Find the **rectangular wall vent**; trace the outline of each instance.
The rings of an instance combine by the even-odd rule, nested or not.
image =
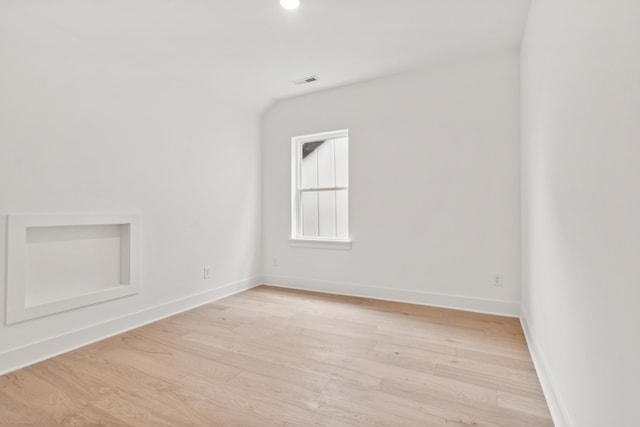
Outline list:
[[[294,81],[293,83],[297,85],[300,85],[312,83],[318,81],[318,77],[316,76],[310,76],[308,77]]]

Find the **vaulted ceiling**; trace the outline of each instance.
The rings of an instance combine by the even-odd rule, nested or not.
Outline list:
[[[314,91],[420,68],[436,62],[470,57],[519,45],[530,0],[303,0],[299,10],[287,11],[275,0],[0,0],[0,13],[14,20],[21,20],[41,29],[65,36],[105,54],[187,80],[207,92],[244,107],[260,111],[275,100]],[[318,76],[319,82],[298,86],[291,82],[312,75]]]

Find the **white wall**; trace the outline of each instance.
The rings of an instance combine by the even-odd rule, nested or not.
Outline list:
[[[263,271],[269,283],[342,292],[516,314],[520,302],[519,171],[519,80],[518,51],[507,52],[313,94],[276,103],[263,117]],[[350,211],[353,246],[351,251],[300,248],[287,245],[290,232],[290,137],[347,128],[350,133]],[[502,288],[491,285],[493,273],[504,273],[505,283]]]
[[[153,308],[153,316],[167,314],[156,306],[171,303],[170,310],[181,309],[220,294],[213,291],[240,281],[234,289],[254,283],[260,272],[260,154],[258,114],[223,105],[179,75],[166,75],[157,67],[145,66],[118,54],[104,49],[7,10],[0,14],[0,225],[0,288],[6,289],[6,214],[11,213],[82,213],[139,212],[141,216],[140,264],[141,282],[139,295],[8,326],[4,325],[5,293],[0,291],[0,372],[65,347],[45,346],[33,351],[12,351],[44,340],[124,316],[134,315],[137,322],[151,320],[144,311]],[[100,337],[93,333],[76,334],[64,344],[70,347]],[[203,280],[203,266],[211,266],[211,280]],[[119,321],[119,329],[133,326],[133,321]],[[116,329],[102,328],[100,333],[111,333]]]
[[[539,373],[558,426],[590,427],[638,425],[638,410],[640,375],[640,221],[640,4],[635,0],[534,0],[522,49],[523,231],[523,309]]]

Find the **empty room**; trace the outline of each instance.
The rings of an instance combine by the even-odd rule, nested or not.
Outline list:
[[[640,1],[629,0],[0,0],[0,426],[409,427],[640,427],[640,145]]]

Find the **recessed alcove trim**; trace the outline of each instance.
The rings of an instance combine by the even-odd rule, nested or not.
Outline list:
[[[135,214],[36,214],[32,215],[8,215],[6,324],[11,324],[27,320],[131,295],[138,293],[138,250],[139,216]],[[47,243],[54,251],[57,247],[74,246],[76,251],[86,244],[90,249],[94,238],[97,257],[108,255],[115,258],[110,260],[95,259],[96,264],[104,263],[111,271],[101,283],[91,283],[91,273],[87,275],[89,279],[82,283],[82,276],[68,270],[69,277],[75,282],[72,287],[65,284],[65,269],[59,271],[56,278],[39,290],[34,283],[29,283],[29,277],[35,276],[39,266],[33,264],[45,263],[47,246],[33,250],[34,240],[42,240],[43,235],[48,239]],[[42,286],[42,271],[52,267],[45,266],[40,271],[38,286]],[[66,261],[70,261],[73,269],[73,252]],[[60,255],[52,251],[51,258]],[[47,295],[41,295],[43,289],[47,290]],[[107,249],[99,250],[104,247],[107,242]]]

